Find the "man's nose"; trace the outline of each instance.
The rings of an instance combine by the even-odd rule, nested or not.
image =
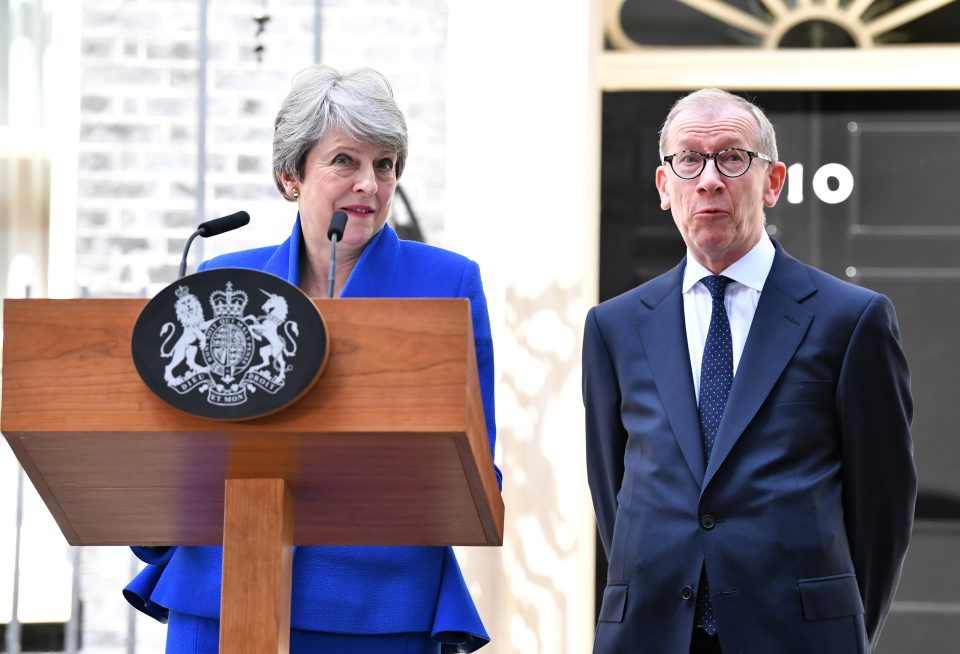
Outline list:
[[[715,157],[707,160],[704,169],[698,179],[697,189],[707,192],[715,192],[723,189],[725,179],[719,171]]]

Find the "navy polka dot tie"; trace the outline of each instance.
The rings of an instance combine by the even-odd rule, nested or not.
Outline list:
[[[730,279],[723,276],[708,276],[700,280],[710,292],[712,299],[712,313],[702,359],[700,383],[699,409],[705,459],[709,461],[726,402],[733,380],[733,365],[732,340],[729,322],[724,303],[725,291]],[[710,596],[705,566],[701,571],[700,590],[697,596],[696,623],[710,635],[716,635],[717,627]]]
[[[705,455],[708,461],[712,452],[717,432],[733,379],[733,362],[731,330],[724,303],[725,291],[730,279],[723,276],[706,276],[701,281],[710,292],[712,299],[712,313],[702,359],[700,383],[699,406],[701,428]]]

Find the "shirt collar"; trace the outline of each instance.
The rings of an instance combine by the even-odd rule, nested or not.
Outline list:
[[[760,239],[750,251],[720,273],[734,281],[760,292],[772,266],[775,255],[775,247],[764,229]],[[681,292],[686,293],[698,282],[704,277],[714,274],[696,260],[688,248]]]

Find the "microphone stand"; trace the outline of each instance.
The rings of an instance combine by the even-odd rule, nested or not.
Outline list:
[[[331,245],[331,252],[328,276],[328,297],[333,299],[334,295],[336,247],[338,240],[342,239],[348,218],[347,214],[343,211],[339,210],[332,215],[327,235]]]
[[[331,252],[328,279],[328,297],[333,299],[334,295],[335,270],[336,250],[336,246],[339,239],[336,233],[334,233],[330,241],[331,248]]]
[[[192,243],[197,236],[201,235],[201,231],[198,229],[189,237],[184,248],[183,253],[179,267],[178,279],[184,278],[186,272],[187,256]]]
[[[178,278],[182,278],[185,276],[188,253],[192,243],[198,235],[206,238],[239,228],[247,224],[250,219],[249,214],[245,211],[240,211],[230,215],[206,221],[200,224],[187,241],[184,249],[179,268],[179,273]]]

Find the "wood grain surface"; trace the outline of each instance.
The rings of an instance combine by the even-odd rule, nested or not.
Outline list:
[[[225,534],[223,557],[223,581],[221,601],[220,652],[226,654],[285,654],[289,651],[292,584],[293,499],[288,485],[282,479],[231,479],[226,481]]]
[[[223,543],[224,479],[283,479],[289,486],[295,506],[295,544],[500,545],[503,537],[503,506],[492,465],[478,384],[468,300],[382,300],[376,299],[314,300],[328,326],[332,352],[326,369],[310,393],[284,411],[245,423],[224,423],[187,415],[158,400],[139,379],[130,356],[130,333],[145,300],[109,299],[45,300],[5,300],[2,413],[0,428],[70,543],[76,545],[210,545]]]

